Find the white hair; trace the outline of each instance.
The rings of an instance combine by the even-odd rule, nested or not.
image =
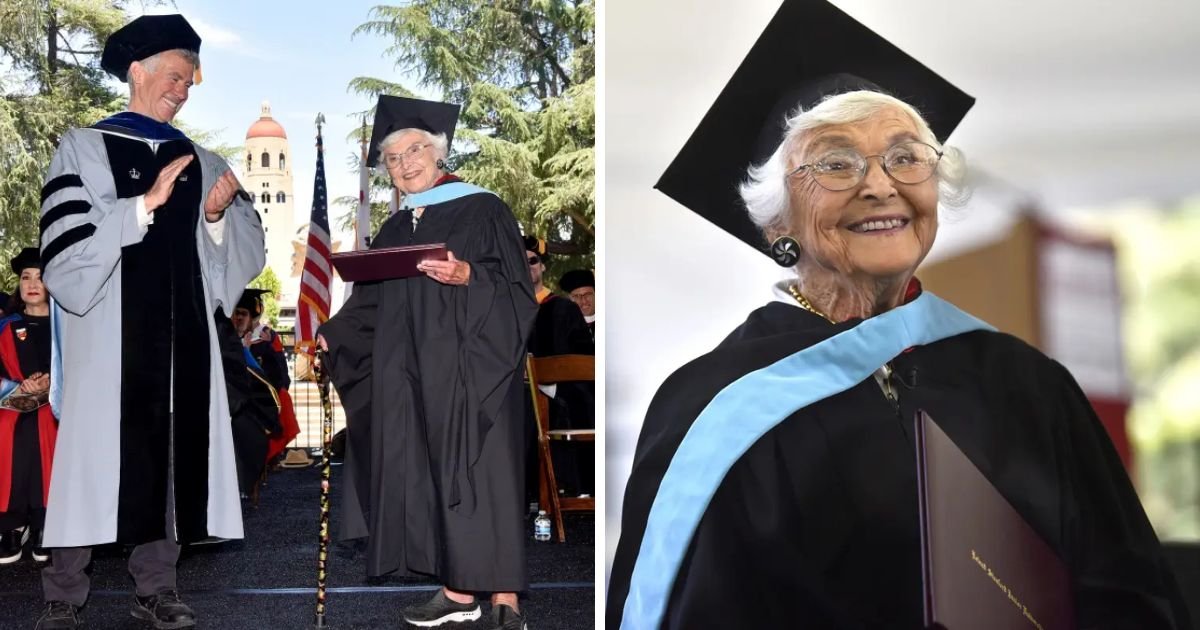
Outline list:
[[[789,174],[794,167],[789,164],[789,158],[806,134],[822,127],[860,122],[885,109],[894,108],[909,116],[917,128],[919,140],[945,153],[939,163],[935,174],[938,184],[940,205],[962,207],[971,196],[966,184],[966,165],[962,153],[955,148],[942,146],[922,116],[910,105],[894,97],[874,91],[859,90],[831,96],[807,111],[799,107],[787,118],[785,135],[776,151],[764,162],[749,168],[747,181],[740,185],[739,191],[751,219],[763,232],[786,232],[789,221],[790,197]]]
[[[416,132],[422,134],[428,143],[432,145],[435,155],[435,159],[444,159],[448,157],[448,143],[446,135],[442,133],[435,134],[423,129],[417,128],[405,128],[390,133],[381,140],[377,148],[382,155],[386,148],[396,143],[402,136],[411,132]]]
[[[173,50],[163,51],[141,60],[135,62],[140,63],[148,72],[153,73],[157,71],[160,62],[163,55],[170,53],[174,53],[181,56],[195,68],[199,66],[200,60],[197,52],[186,49],[171,49]],[[126,72],[126,82],[129,86],[131,98],[134,93],[136,88],[133,80],[131,63],[130,69]]]

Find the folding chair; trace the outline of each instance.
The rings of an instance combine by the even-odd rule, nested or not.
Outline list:
[[[551,441],[584,442],[595,443],[595,429],[550,430],[549,425],[549,399],[537,386],[572,381],[595,381],[594,355],[561,355],[537,358],[527,354],[527,373],[538,432],[539,466],[539,490],[540,504],[552,519],[557,530],[559,542],[566,542],[562,516],[563,511],[595,511],[595,501],[593,497],[559,497],[550,445]]]

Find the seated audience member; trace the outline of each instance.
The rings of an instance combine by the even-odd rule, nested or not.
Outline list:
[[[559,283],[561,289],[569,294],[571,299],[582,311],[594,343],[595,339],[596,305],[595,300],[595,279],[594,274],[591,270],[577,269],[569,271],[562,276]]]
[[[569,354],[594,354],[594,342],[583,313],[572,301],[550,291],[544,283],[546,243],[538,238],[525,237],[526,255],[534,290],[538,301],[538,311],[528,349],[533,356],[542,357]],[[550,429],[589,429],[595,427],[594,409],[595,399],[594,383],[559,383],[540,387],[550,399]],[[590,444],[564,442],[552,444],[556,478],[561,493],[570,496],[594,493],[594,447]],[[527,471],[536,473],[536,449],[531,448]],[[536,474],[530,474],[531,488],[536,494]],[[531,438],[536,441],[532,420],[529,427]]]

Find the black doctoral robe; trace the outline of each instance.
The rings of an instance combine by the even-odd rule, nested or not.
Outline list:
[[[568,298],[550,293],[539,305],[528,348],[533,357],[542,357],[567,354],[580,354],[593,355],[595,351],[594,341],[580,308]],[[555,475],[559,488],[565,495],[594,494],[595,478],[595,449],[592,443],[568,441],[553,441],[551,445],[555,468]],[[593,382],[567,382],[558,384],[554,397],[550,399],[549,425],[551,429],[595,429],[595,387]],[[526,463],[527,484],[526,493],[531,500],[536,500],[538,460],[536,449],[538,438],[530,400],[529,419],[527,423],[526,442],[528,455]]]
[[[444,285],[424,276],[356,285],[345,307],[319,330],[329,343],[329,369],[348,415],[348,444],[341,538],[368,537],[367,570],[371,576],[394,572],[435,576],[453,589],[486,591],[519,591],[527,587],[524,554],[522,362],[536,310],[521,234],[511,210],[495,195],[480,193],[427,207],[414,231],[411,212],[398,212],[383,225],[371,248],[444,242],[456,257],[472,265],[467,286]]]
[[[209,404],[210,348],[207,318],[219,319],[206,305],[195,236],[203,195],[201,161],[196,157],[182,172],[169,199],[156,211],[142,241],[122,247],[120,273],[122,290],[121,401],[121,480],[117,537],[120,542],[139,543],[162,539],[162,515],[167,512],[168,468],[172,471],[176,526],[180,542],[207,538],[207,492],[209,457]],[[189,140],[168,140],[153,150],[145,141],[107,134],[103,136],[118,198],[143,196],[155,182],[159,170],[178,157],[197,153]],[[51,259],[55,247],[51,243],[43,247],[43,259]],[[187,361],[175,361],[173,357],[187,357]]]
[[[913,418],[915,411],[924,408],[1064,560],[1074,575],[1079,627],[1100,629],[1191,628],[1182,598],[1132,486],[1108,438],[1076,382],[1062,366],[1010,335],[980,330],[911,349],[892,360],[899,394],[896,408],[873,378],[794,413],[751,446],[726,475],[701,519],[673,585],[661,628],[697,630],[712,628],[913,629],[922,628],[922,589]],[[640,436],[624,502],[621,536],[611,572],[605,627],[618,629],[649,511],[666,468],[693,420],[719,391],[738,378],[859,324],[860,319],[835,325],[795,306],[775,302],[753,312],[718,348],[682,367],[665,382],[652,402]]]

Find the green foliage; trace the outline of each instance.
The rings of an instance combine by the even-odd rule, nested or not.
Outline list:
[[[1129,434],[1136,447],[1139,489],[1145,509],[1161,538],[1200,540],[1200,476],[1196,464],[1200,449],[1200,370],[1200,254],[1194,245],[1200,237],[1200,198],[1179,204],[1175,212],[1134,212],[1110,216],[1114,239],[1118,244],[1122,297],[1125,304],[1122,332],[1134,397],[1128,417]]]
[[[265,267],[262,273],[251,282],[248,288],[264,289],[270,291],[262,296],[264,311],[263,315],[272,329],[278,328],[278,319],[280,308],[278,304],[278,299],[282,290],[282,283],[270,267]]]
[[[7,259],[22,248],[37,244],[39,236],[37,224],[40,208],[40,191],[46,170],[60,138],[67,129],[90,124],[123,108],[121,97],[103,84],[103,74],[98,67],[98,54],[107,35],[126,21],[121,2],[99,2],[92,0],[6,0],[0,7],[0,68],[7,70],[0,78],[0,171],[4,176],[0,181],[0,259]],[[0,283],[11,286],[15,280],[5,265],[0,270]]]
[[[594,3],[590,1],[548,0],[415,0],[400,6],[376,6],[355,33],[377,35],[390,43],[383,53],[393,59],[401,76],[415,77],[418,90],[389,78],[356,77],[350,84],[350,90],[373,99],[380,94],[408,96],[433,91],[446,101],[463,104],[450,163],[460,177],[495,192],[510,205],[526,233],[539,236],[554,244],[548,277],[556,278],[568,268],[594,268],[595,182],[595,124]],[[389,182],[382,172],[372,178],[373,229],[386,217]],[[352,225],[357,198],[343,198],[334,202],[349,210],[341,219],[342,226]]]

